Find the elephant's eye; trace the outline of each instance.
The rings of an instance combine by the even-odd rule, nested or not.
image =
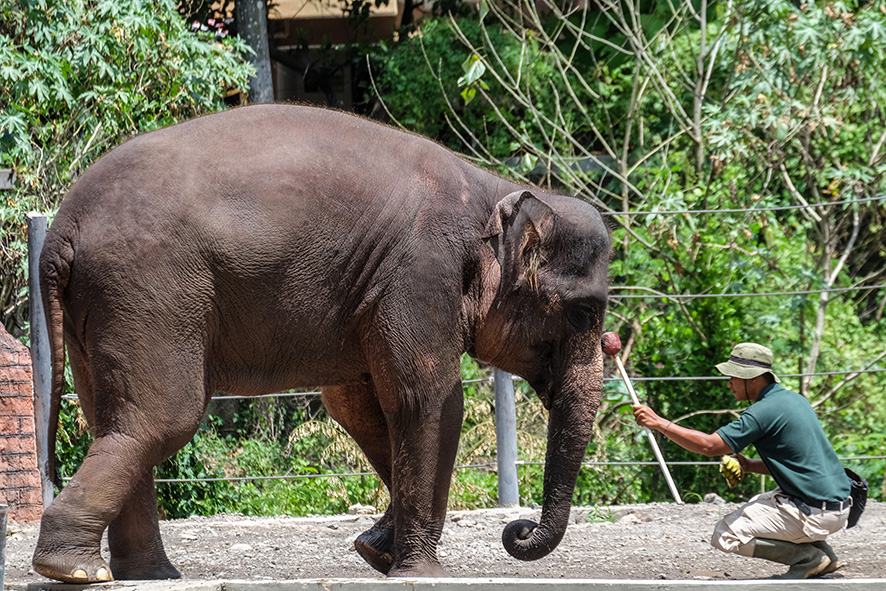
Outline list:
[[[575,306],[568,309],[566,313],[567,319],[572,327],[577,331],[581,333],[587,332],[591,326],[593,314],[592,310],[581,306]]]

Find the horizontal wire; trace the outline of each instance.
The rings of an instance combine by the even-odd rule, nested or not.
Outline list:
[[[376,472],[350,472],[346,473],[337,473],[261,476],[219,477],[172,479],[155,479],[154,483],[187,483],[210,482],[232,482],[255,481],[284,480],[343,477],[364,476],[377,476]],[[647,461],[589,461],[581,463],[583,467],[602,466],[658,466],[659,462]],[[719,465],[719,461],[666,461],[666,465],[681,466],[706,466]],[[479,468],[497,468],[497,462],[484,463],[454,466],[454,470],[459,470]],[[878,456],[864,456],[842,457],[840,461],[886,460],[886,456]],[[545,462],[537,462],[517,460],[515,466],[544,466]],[[72,478],[63,478],[65,482]]]
[[[778,373],[779,377],[791,378],[798,377],[814,377],[853,374],[865,374],[886,372],[886,368],[876,368],[878,369],[854,370],[848,370],[810,373]],[[641,382],[660,381],[703,381],[728,380],[729,376],[699,376],[645,377],[630,377],[631,381]],[[620,381],[622,378],[604,378],[604,381]]]
[[[647,377],[638,376],[630,378],[632,382],[701,381],[716,381],[729,380],[728,376],[669,376]],[[221,400],[296,397],[318,397],[322,394],[319,390],[313,392],[277,393],[257,395],[228,395],[212,396],[212,401]],[[791,378],[802,377],[816,377],[851,374],[868,374],[886,372],[886,368],[878,368],[862,370],[847,370],[809,373],[778,373],[779,377]],[[464,380],[462,385],[494,381],[493,377]],[[76,401],[79,397],[75,394],[66,394],[61,397],[66,400]],[[620,377],[604,377],[603,381],[622,381]],[[523,378],[513,376],[514,381],[526,382]]]
[[[722,298],[761,297],[789,296],[856,291],[874,290],[886,288],[886,285],[875,285],[873,286],[861,286],[841,288],[834,288],[815,290],[809,290],[782,292],[736,293],[696,294],[678,294],[674,295],[657,293],[643,294],[609,295],[608,299],[689,299]],[[610,286],[610,289],[642,289],[644,288],[629,286]]]
[[[277,393],[254,395],[214,395],[211,400],[215,401],[220,400],[247,399],[254,398],[294,397],[318,397],[322,395],[322,391],[313,391],[311,392]]]
[[[242,395],[221,395],[213,396],[211,400],[223,400],[238,399],[259,398],[281,397],[294,396],[294,397],[301,396],[319,396],[323,393],[319,391],[312,391],[311,392],[283,393],[266,394],[250,396]],[[482,382],[491,380],[494,378],[491,377],[487,378],[481,378],[465,380],[462,381],[462,385]]]
[[[762,207],[758,208],[730,209],[673,210],[649,211],[600,211],[601,215],[608,216],[628,216],[653,215],[709,214],[730,213],[754,213],[772,211],[778,211],[808,209],[858,203],[863,203],[884,200],[886,196],[874,196],[876,197],[830,202],[814,203],[802,205]]]

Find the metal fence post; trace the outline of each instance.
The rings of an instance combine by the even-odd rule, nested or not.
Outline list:
[[[497,440],[498,496],[500,506],[515,506],[519,504],[519,497],[516,462],[517,458],[516,410],[515,391],[511,374],[495,368],[494,375],[495,409],[495,421]]]
[[[32,212],[27,215],[29,271],[30,346],[34,387],[34,412],[37,460],[41,478],[43,506],[45,510],[54,498],[54,488],[48,474],[48,423],[50,414],[51,392],[51,364],[49,343],[39,282],[39,259],[47,231],[47,218],[41,214]]]

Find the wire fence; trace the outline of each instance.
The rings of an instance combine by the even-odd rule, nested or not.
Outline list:
[[[211,401],[293,397],[317,398],[322,396],[322,392],[318,390],[305,392],[284,392],[254,395],[217,394],[212,397]],[[718,376],[656,376],[652,377],[636,376],[631,377],[631,382],[664,382],[687,381],[727,381],[729,377],[720,375]],[[874,374],[886,372],[886,368],[868,368],[868,369],[802,373],[779,373],[779,377],[786,378],[819,377],[856,374],[860,375],[867,374]],[[463,380],[462,385],[477,383],[486,383],[494,381],[492,377]],[[604,377],[603,382],[620,382],[622,378],[616,377]],[[78,400],[78,396],[74,394],[66,394],[62,397],[67,400]],[[525,380],[515,376],[514,380],[520,382]]]
[[[155,483],[243,482],[250,481],[300,480],[307,479],[339,478],[375,476],[374,472],[347,472],[304,474],[288,474],[280,475],[163,479],[155,479]],[[281,397],[316,397],[321,395],[320,391],[281,393],[254,396],[218,395],[211,400],[224,400]],[[650,461],[584,461],[581,465],[586,467],[655,466],[660,464]],[[885,372],[886,368],[790,374],[778,374],[783,377],[826,376]],[[676,377],[635,377],[631,381],[723,380],[730,379],[725,376],[681,376]],[[719,466],[719,461],[665,461],[668,466]],[[496,471],[499,465],[494,462],[455,466],[454,470],[481,469]],[[886,456],[880,455],[840,457],[840,461],[857,461],[886,460]],[[463,386],[471,384],[486,383],[494,381],[493,377],[463,380]],[[515,464],[519,467],[532,466],[544,466],[544,462],[538,462],[517,460]],[[621,377],[604,378],[604,381],[620,381]],[[513,381],[522,381],[522,378],[514,376]]]
[[[155,483],[197,483],[295,480],[375,476],[375,472],[331,472],[329,473],[218,477],[161,479],[155,479]],[[820,377],[853,374],[872,374],[886,372],[886,368],[870,368],[875,362],[886,355],[886,352],[862,369],[820,372],[796,373],[779,373],[782,378]],[[293,397],[316,398],[322,395],[321,390],[307,392],[283,392],[251,396],[220,394],[213,396],[211,400],[216,401],[264,398],[276,398]],[[639,376],[630,378],[635,382],[711,381],[722,381],[730,378],[722,376],[667,376],[647,377]],[[584,467],[658,466],[658,462],[646,461],[586,461],[580,464]],[[718,461],[666,461],[667,466],[713,466],[720,465]],[[480,469],[497,470],[497,464],[493,462],[486,463],[454,466],[454,470]],[[840,461],[855,461],[886,460],[886,456],[863,456],[841,457]],[[463,380],[463,386],[494,382],[494,377],[489,377]],[[536,462],[519,460],[515,462],[518,467],[531,466],[543,466],[544,462]],[[620,377],[606,377],[604,381],[621,381]],[[77,400],[76,394],[69,394],[63,398]],[[512,379],[516,382],[525,381],[515,375]]]
[[[332,472],[328,473],[222,477],[155,479],[155,483],[185,483],[230,482],[295,480],[375,476],[375,472]],[[317,397],[321,395],[320,391],[279,393],[256,396],[246,396],[224,395],[215,396],[212,400],[222,400],[285,397]],[[658,462],[648,461],[585,461],[580,465],[587,467],[654,466],[659,466]],[[886,367],[875,369],[853,370],[791,374],[778,374],[783,377],[827,376],[860,373],[878,373],[886,371]],[[683,377],[645,377],[630,378],[635,381],[717,380],[728,380],[727,376],[685,376]],[[669,466],[718,466],[720,461],[664,461]],[[497,471],[498,464],[494,462],[454,466],[454,470],[479,469]],[[842,456],[840,461],[857,461],[886,460],[886,455]],[[544,462],[516,460],[515,464],[519,467],[532,466],[544,466]],[[493,377],[464,380],[463,385],[493,382]],[[604,381],[620,381],[622,378],[604,378]],[[523,381],[521,378],[514,376],[513,381]]]
[[[645,299],[661,299],[679,301],[690,301],[698,299],[723,298],[791,297],[879,290],[884,289],[886,284],[865,286],[835,287],[777,292],[729,293],[666,294],[641,286],[611,286],[614,291],[646,291],[651,293],[616,293],[609,296],[610,300]],[[635,211],[605,211],[600,213],[609,216],[677,215],[758,213],[850,205],[885,200],[886,195],[868,198],[791,206],[758,207],[730,209],[669,210]],[[375,476],[375,472],[350,472],[191,478],[155,479],[155,483],[190,483],[294,480]],[[886,372],[886,368],[872,367],[885,353],[861,369],[820,372],[778,374],[788,378],[822,377],[840,375],[859,375]],[[282,392],[251,396],[218,393],[212,397],[211,401],[292,397],[315,398],[323,394],[319,391],[303,392]],[[710,381],[729,380],[727,376],[638,376],[630,379],[636,382]],[[646,461],[586,461],[581,464],[586,467],[658,466],[658,462]],[[670,466],[717,466],[719,461],[671,461],[665,463]],[[499,468],[497,462],[455,466],[455,470],[479,469],[495,471]],[[861,461],[886,460],[886,456],[878,455],[842,457],[840,461]],[[514,463],[519,467],[544,466],[543,462],[523,461],[519,460]],[[495,378],[489,377],[463,381],[463,385],[492,382]],[[69,400],[77,400],[76,393],[63,396]],[[621,381],[620,377],[608,377],[603,381]]]
[[[740,213],[758,213],[776,211],[803,210],[836,206],[856,204],[886,200],[886,195],[872,197],[829,202],[811,203],[797,205],[726,209],[703,209],[669,210],[627,211],[607,210],[600,213],[605,216],[632,216],[655,215],[686,215]]]
[[[337,473],[294,474],[260,476],[214,477],[170,479],[155,479],[154,483],[185,483],[262,481],[335,478],[376,476],[375,472],[341,472]],[[586,461],[581,463],[581,467],[591,467],[606,466],[610,467],[633,466],[659,466],[659,462],[651,461]],[[720,461],[664,461],[667,466],[719,466]],[[460,465],[455,466],[454,470],[485,469],[492,471],[497,471],[497,463],[492,462],[478,464]],[[853,461],[886,460],[886,456],[879,455],[863,456],[841,457],[840,461]],[[526,461],[518,460],[515,464],[519,467],[530,466],[545,466],[544,462]],[[71,478],[64,478],[65,482]]]
[[[763,297],[790,296],[810,295],[828,293],[839,293],[859,291],[872,291],[886,288],[886,285],[875,285],[871,286],[859,286],[840,288],[832,288],[812,290],[804,290],[781,292],[737,293],[714,293],[692,294],[667,294],[663,293],[641,294],[609,295],[609,299],[660,299],[679,300],[683,299],[730,298]],[[634,286],[614,286],[610,289],[621,289],[650,290],[644,287]]]

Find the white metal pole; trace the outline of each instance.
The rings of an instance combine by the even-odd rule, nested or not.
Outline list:
[[[515,391],[511,374],[495,368],[494,375],[495,409],[495,421],[497,444],[498,491],[499,506],[517,506],[519,502],[517,471],[517,444]]]
[[[669,488],[677,503],[684,504],[677,490],[659,447],[652,431],[648,428],[644,427],[644,429],[652,448],[655,456],[661,468]],[[634,404],[639,405],[639,400],[634,390],[619,355],[613,355],[620,373],[626,385]]]

